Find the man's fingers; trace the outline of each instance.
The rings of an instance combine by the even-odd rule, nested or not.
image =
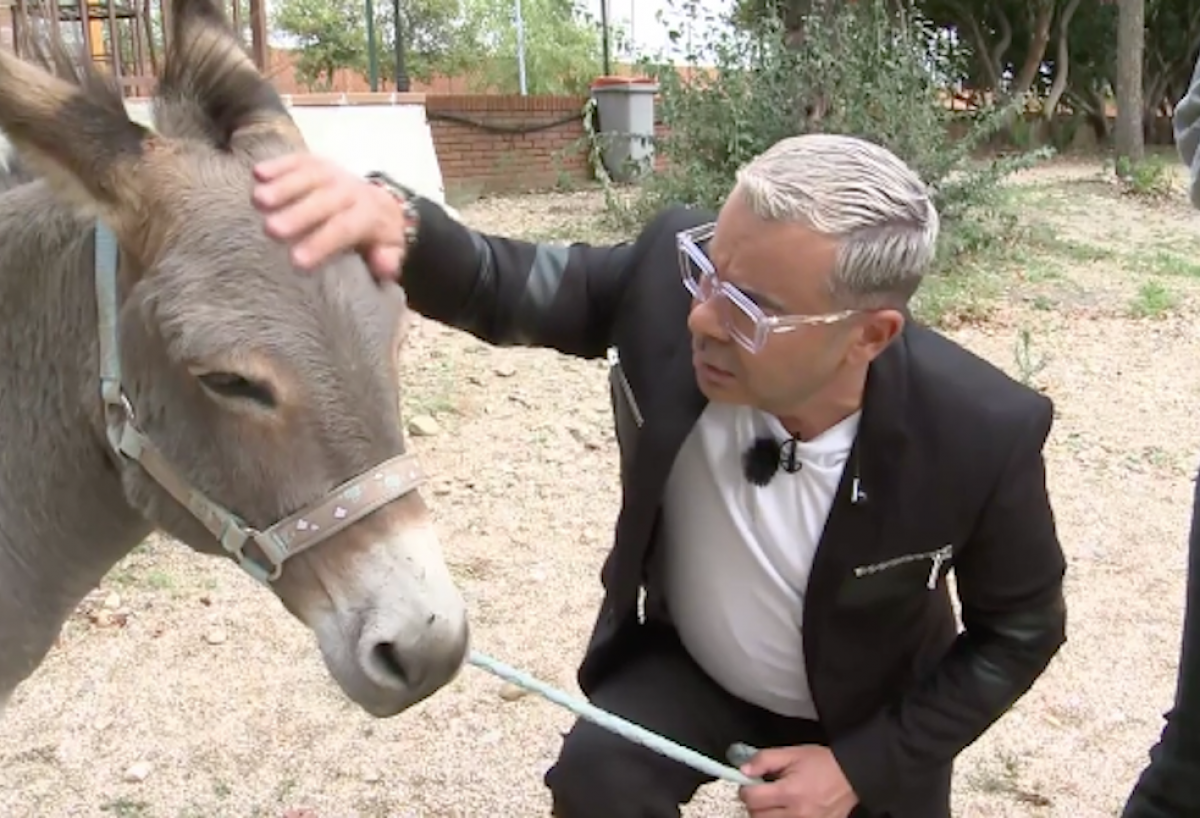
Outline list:
[[[298,268],[314,270],[338,253],[359,250],[375,278],[397,280],[403,257],[402,237],[384,235],[392,230],[377,210],[393,203],[381,190],[378,201],[373,200],[376,189],[357,179],[331,162],[311,154],[300,152],[261,162],[254,166],[256,182],[252,194],[253,205],[265,215],[265,232],[273,238],[291,244],[291,260]]]
[[[768,748],[760,750],[756,753],[745,763],[740,768],[743,773],[750,777],[761,777],[765,775],[780,772],[795,760],[795,748],[786,747],[784,748]]]
[[[256,163],[253,168],[253,175],[260,181],[269,181],[293,170],[312,159],[312,155],[304,152],[298,151]]]
[[[345,189],[333,188],[319,188],[284,208],[268,214],[265,220],[265,228],[268,234],[279,240],[294,240],[333,218],[351,213],[355,215],[359,230],[365,232],[369,224],[361,213],[354,209],[354,202]],[[364,240],[364,235],[355,235],[348,238],[349,246]]]
[[[259,210],[267,212],[277,210],[303,197],[322,190],[339,188],[328,168],[311,165],[303,165],[268,181],[256,184],[252,193],[252,201]]]
[[[403,255],[402,249],[394,245],[374,245],[366,252],[366,260],[369,268],[374,276],[379,279],[399,281],[400,277]]]
[[[332,213],[317,221],[303,238],[294,244],[292,252],[293,263],[304,269],[312,270],[329,260],[332,256],[364,246],[369,246],[364,224],[370,224],[364,220],[364,214],[357,209],[343,209]]]
[[[781,810],[788,807],[787,794],[781,783],[767,783],[763,784],[746,785],[739,788],[738,793],[739,798],[753,815],[766,814],[768,810]]]

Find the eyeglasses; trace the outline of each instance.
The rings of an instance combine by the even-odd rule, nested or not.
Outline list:
[[[840,321],[860,311],[852,310],[816,315],[767,315],[750,297],[733,285],[719,279],[714,266],[701,246],[711,240],[716,224],[708,223],[677,233],[677,248],[684,285],[695,299],[705,303],[715,296],[721,296],[714,302],[724,329],[736,341],[754,355],[763,349],[770,334],[789,332],[802,326],[825,325]]]

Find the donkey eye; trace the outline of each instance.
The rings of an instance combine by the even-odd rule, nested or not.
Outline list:
[[[199,380],[203,387],[215,395],[225,399],[251,401],[272,409],[276,404],[274,394],[268,386],[260,382],[251,380],[235,373],[219,372],[211,372],[198,375]]]

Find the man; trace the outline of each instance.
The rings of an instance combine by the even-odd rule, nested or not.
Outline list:
[[[1198,480],[1193,498],[1185,613],[1181,652],[1174,706],[1166,715],[1167,724],[1158,743],[1150,750],[1150,762],[1135,784],[1123,811],[1122,818],[1179,818],[1200,815],[1200,732],[1200,480]],[[1188,90],[1176,107],[1173,119],[1176,145],[1183,163],[1190,168],[1189,198],[1194,206],[1200,210],[1200,61],[1198,61]]]
[[[534,244],[471,231],[393,184],[368,185],[314,157],[289,157],[261,164],[254,196],[270,234],[291,244],[297,265],[310,268],[333,253],[357,247],[378,276],[402,276],[410,303],[418,312],[492,343],[540,346],[591,359],[608,354],[624,496],[613,547],[600,574],[606,594],[578,677],[593,703],[717,758],[736,740],[764,748],[743,770],[778,780],[741,788],[739,797],[757,818],[949,818],[951,762],[1029,688],[1064,642],[1063,559],[1046,493],[1042,446],[1052,424],[1051,402],[935,333],[908,322],[905,308],[933,256],[940,222],[924,185],[896,156],[869,142],[845,136],[808,135],[783,140],[745,167],[718,216],[676,207],[659,214],[634,241],[606,247]],[[559,818],[675,817],[706,777],[583,720],[572,729],[546,782]],[[959,637],[946,584],[954,567],[966,629]]]

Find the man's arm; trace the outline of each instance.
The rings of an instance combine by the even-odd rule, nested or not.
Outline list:
[[[1190,198],[1195,207],[1200,208],[1200,60],[1195,67],[1189,89],[1177,104],[1173,118],[1174,135],[1179,154],[1183,162],[1190,170]]]
[[[420,314],[470,333],[490,344],[547,347],[564,353],[589,358],[601,357],[608,345],[615,315],[641,243],[594,246],[578,243],[568,247],[510,239],[478,232],[454,220],[434,202],[418,199],[419,228],[416,240],[406,253],[401,279],[410,305]]]
[[[1013,440],[1008,461],[976,528],[974,536],[954,559],[964,629],[935,670],[899,700],[852,733],[832,742],[832,751],[862,803],[874,811],[886,811],[907,778],[950,761],[975,740],[1027,692],[1065,642],[1066,615],[1062,585],[1065,563],[1048,499],[1042,448],[1053,421],[1052,403],[1038,395],[1038,410]]]

